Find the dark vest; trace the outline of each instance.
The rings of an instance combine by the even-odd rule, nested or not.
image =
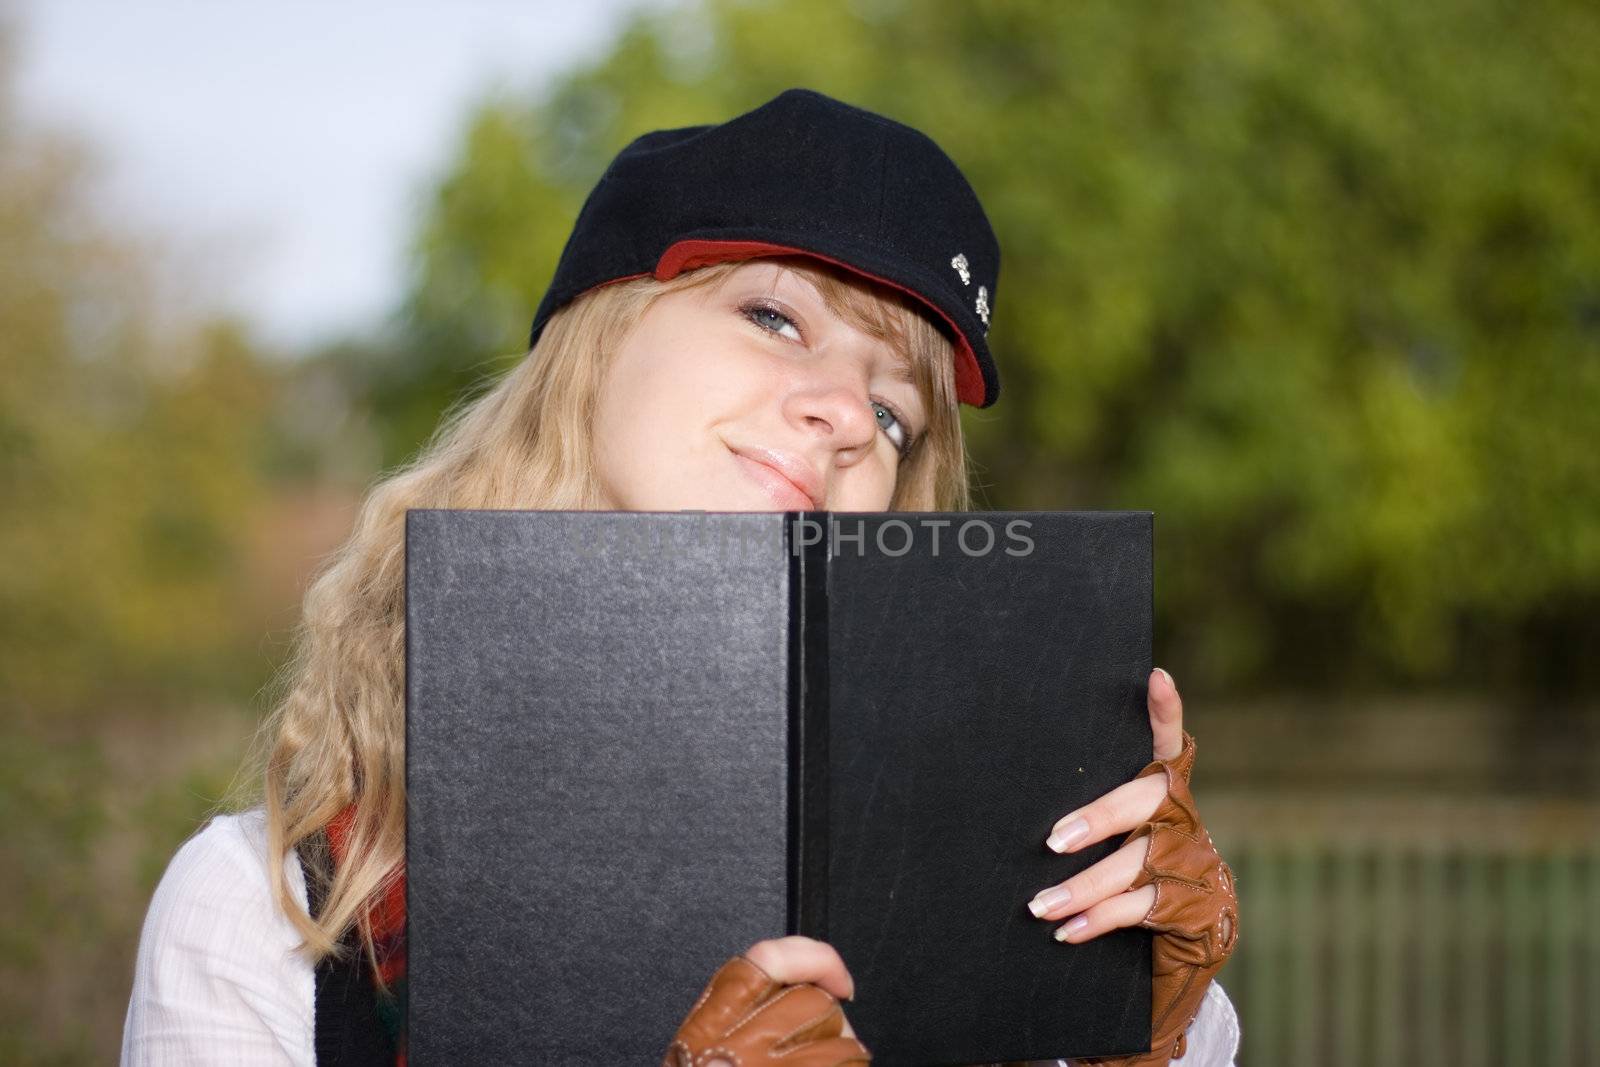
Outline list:
[[[343,958],[327,957],[315,967],[314,1026],[315,1061],[321,1067],[395,1067],[397,1047],[378,1016],[375,984],[357,930],[353,926],[340,943],[348,949]],[[316,848],[300,847],[299,856],[305,875],[309,914],[314,918],[320,914],[325,899],[326,873],[313,866],[315,856],[328,854],[324,842],[318,840]]]

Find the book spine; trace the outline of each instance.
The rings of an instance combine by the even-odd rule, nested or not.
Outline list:
[[[786,514],[785,545],[789,577],[788,737],[790,754],[788,792],[788,932],[825,940],[828,936],[829,693],[828,612],[829,538],[816,536],[816,520],[795,512]]]

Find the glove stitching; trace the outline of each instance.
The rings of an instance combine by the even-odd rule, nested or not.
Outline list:
[[[836,1002],[825,990],[821,990],[829,999],[825,1009],[819,1014],[795,1027],[789,1032],[774,1042],[774,1047],[782,1046],[802,1031],[813,1026],[828,1016],[835,1010]],[[797,1049],[786,1049],[779,1056],[785,1056]]]
[[[1183,927],[1173,922],[1162,922],[1149,919],[1155,911],[1160,899],[1160,886],[1157,890],[1158,903],[1153,905],[1139,925],[1157,932],[1171,934],[1189,942],[1203,945],[1205,962],[1202,966],[1220,965],[1237,950],[1239,935],[1237,915],[1233,906],[1225,906],[1205,928],[1197,932]],[[1232,945],[1225,950],[1221,948],[1220,923],[1224,915],[1231,920],[1233,932]]]
[[[1177,920],[1162,921],[1154,917],[1163,904],[1162,882],[1147,882],[1155,888],[1155,899],[1137,925],[1157,932],[1174,934],[1192,942],[1210,938],[1213,929],[1221,918],[1221,914],[1208,922],[1205,928],[1197,930],[1190,924],[1182,924]],[[1172,883],[1168,884],[1185,885],[1180,882]],[[1233,920],[1237,928],[1237,918]],[[1237,939],[1236,933],[1234,940],[1236,945]]]
[[[1209,966],[1223,962],[1232,953],[1219,952],[1213,928],[1209,927],[1199,933],[1190,932],[1170,923],[1152,922],[1146,928],[1161,933],[1174,935],[1186,941],[1203,946],[1206,962],[1201,966]],[[1233,942],[1236,948],[1238,939],[1236,935]]]
[[[1148,873],[1152,879],[1162,877],[1187,881],[1197,888],[1205,887],[1209,890],[1211,886],[1206,876],[1220,870],[1220,863],[1210,865],[1199,875],[1193,876],[1183,873],[1180,869],[1154,866],[1152,858],[1155,852],[1155,833],[1153,829],[1150,835],[1152,840],[1141,867],[1142,873]],[[1157,829],[1169,831],[1198,845],[1198,839],[1166,824],[1151,824]]]
[[[741,1018],[727,1029],[726,1033],[730,1034],[741,1027],[758,1013],[767,1009],[791,994],[807,988],[815,988],[827,995],[820,987],[813,986],[805,984],[787,986],[775,996],[753,1007]]]
[[[715,1046],[703,1050],[695,1061],[697,1067],[703,1067],[710,1062],[713,1056],[723,1057],[731,1061],[735,1067],[742,1067],[743,1062],[736,1052],[723,1046]]]
[[[1150,858],[1154,851],[1154,840],[1147,851],[1143,864],[1128,888],[1132,890],[1148,885],[1156,886],[1156,898],[1145,914],[1144,920],[1148,920],[1156,912],[1161,901],[1160,887],[1163,882],[1181,885],[1193,891],[1209,894],[1216,892],[1216,886],[1206,877],[1219,868],[1215,867],[1209,868],[1198,877],[1187,875],[1175,869],[1153,867]]]
[[[1152,1023],[1152,1032],[1157,1033],[1163,1030],[1175,1007],[1183,1001],[1193,983],[1197,969],[1191,968],[1185,977],[1182,986],[1175,995],[1169,998],[1166,1004]]]
[[[1199,838],[1183,829],[1177,824],[1153,818],[1142,823],[1131,831],[1122,843],[1126,844],[1147,835],[1153,836],[1157,830],[1166,830],[1183,837],[1193,843],[1199,845]]]
[[[771,984],[774,980],[764,970],[747,957],[740,955],[729,960],[719,971],[743,969],[753,971],[766,982]],[[717,982],[713,980],[707,984],[690,1010],[688,1016],[694,1015],[707,1001],[712,995],[716,988],[720,988]]]
[[[814,1043],[808,1042],[780,1052],[771,1054],[771,1058],[780,1059],[794,1054],[812,1051],[815,1047]],[[846,1038],[841,1034],[838,1039],[853,1041],[868,1058],[863,1060],[853,1056],[848,1060],[839,1061],[840,1067],[844,1064],[860,1062],[865,1063],[870,1062],[870,1054],[866,1052],[865,1047],[860,1044],[859,1040]]]

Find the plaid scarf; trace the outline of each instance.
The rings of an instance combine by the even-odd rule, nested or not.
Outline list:
[[[374,982],[375,999],[379,1021],[395,1042],[397,1067],[406,1067],[405,1019],[406,999],[406,878],[403,866],[397,877],[391,881],[380,897],[369,907],[367,918],[372,930],[378,982]],[[344,861],[357,807],[352,803],[329,823],[327,829],[329,848],[335,868]]]

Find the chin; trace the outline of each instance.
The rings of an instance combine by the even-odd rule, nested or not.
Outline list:
[[[723,486],[709,492],[688,492],[680,495],[675,494],[658,507],[644,510],[723,512],[748,512],[781,510],[759,494],[749,495],[734,487]]]

